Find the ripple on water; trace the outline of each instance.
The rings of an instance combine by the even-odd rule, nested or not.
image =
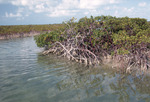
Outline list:
[[[74,62],[69,61],[64,58],[60,58],[52,55],[48,56],[43,56],[38,53],[44,49],[39,49],[36,45],[32,37],[25,38],[10,40],[6,40],[0,41],[0,102],[92,102],[107,101],[105,102],[112,101],[116,102],[139,101],[143,102],[146,101],[150,101],[150,77],[140,77],[142,76],[135,77],[130,75],[126,75],[123,79],[121,74],[107,68],[103,68],[99,67],[98,68],[90,67],[85,67],[84,65],[80,65]]]

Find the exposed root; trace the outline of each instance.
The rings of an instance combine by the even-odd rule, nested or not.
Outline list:
[[[43,52],[44,55],[46,55],[50,53],[54,53],[60,56],[61,57],[65,57],[69,59],[70,60],[76,61],[77,62],[84,63],[86,65],[96,65],[100,63],[100,59],[92,52],[90,50],[81,48],[78,46],[77,45],[79,44],[73,44],[75,43],[69,44],[70,43],[63,44],[59,42],[55,42],[55,44],[50,49]]]
[[[103,57],[98,55],[97,55],[93,52],[88,49],[88,47],[86,47],[82,48],[82,47],[78,45],[82,44],[81,39],[80,40],[80,44],[78,43],[79,39],[77,39],[82,37],[81,36],[77,36],[75,40],[74,38],[75,41],[72,40],[71,43],[69,43],[69,39],[67,43],[55,42],[52,47],[48,50],[44,51],[43,54],[46,55],[50,53],[54,53],[58,55],[60,57],[65,57],[69,59],[70,60],[75,61],[80,63],[84,63],[86,65],[97,65],[103,62],[102,61],[101,58]],[[112,67],[116,67],[123,68],[123,70],[127,73],[133,73],[131,72],[135,70],[133,69],[139,69],[139,68],[143,71],[148,70],[146,69],[150,68],[150,58],[149,51],[148,51],[140,54],[141,53],[136,52],[135,54],[125,55],[118,55],[111,57],[110,55],[106,54],[106,56],[103,56],[109,59],[114,60],[112,61],[116,63],[113,63]]]

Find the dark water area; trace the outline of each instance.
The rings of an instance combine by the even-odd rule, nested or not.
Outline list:
[[[35,42],[33,37],[29,37],[25,38],[20,38],[9,40],[0,40],[0,102],[150,102],[150,76],[136,74],[134,75],[125,74],[121,74],[109,68],[105,68],[100,66],[98,67],[85,67],[84,65],[80,65],[74,62],[69,61],[63,58],[60,58],[53,55],[47,56],[43,56],[39,53],[43,51],[36,46]]]

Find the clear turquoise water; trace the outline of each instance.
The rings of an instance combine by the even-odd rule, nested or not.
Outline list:
[[[67,60],[66,59],[57,57],[53,55],[49,56],[43,56],[39,53],[43,50],[39,48],[38,49],[32,36],[27,38],[21,38],[10,40],[0,40],[0,102],[146,102],[144,101],[150,102],[150,76],[136,75],[132,76],[130,75],[126,75],[120,74],[114,71],[107,68],[100,68],[102,67],[94,68],[89,68]]]

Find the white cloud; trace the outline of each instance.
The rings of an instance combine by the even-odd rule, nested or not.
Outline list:
[[[48,11],[49,8],[51,8],[51,4],[54,3],[55,5],[55,1],[49,0],[51,1],[47,0],[14,0],[10,2],[12,3],[10,4],[17,6],[19,6],[20,8],[20,6],[25,8],[29,10],[37,13],[44,12]]]
[[[50,15],[49,13],[47,16],[52,17],[56,17],[67,16],[71,16],[75,15],[78,11],[79,10],[57,10],[53,11]]]
[[[33,10],[37,13],[39,13],[45,11],[44,3],[40,4],[39,4],[35,6],[35,10]]]
[[[18,6],[22,5],[20,6],[26,6],[31,4],[30,0],[15,0],[11,1],[12,4]]]
[[[103,14],[103,11],[101,10],[93,9],[89,9],[91,10],[87,10],[84,12],[82,13],[87,16],[92,16],[90,15],[94,16],[101,15]]]
[[[80,5],[79,3],[80,7],[80,8],[85,9],[94,9],[99,5],[104,2],[102,2],[103,0],[102,1],[98,0],[80,0]]]
[[[78,6],[79,1],[77,0],[61,0],[63,1],[56,6],[48,10],[52,13],[48,14],[49,17],[53,17],[66,16],[72,16],[76,14],[78,11],[79,13]]]
[[[120,2],[118,1],[120,0],[109,0],[110,5],[111,4]]]
[[[137,8],[133,7],[128,8],[126,7],[112,7],[113,11],[113,13],[111,12],[112,17],[113,16],[120,17],[126,17],[124,16],[132,17],[136,17],[135,14],[137,14]]]
[[[15,13],[11,13],[5,12],[5,17],[10,18],[16,18],[16,20],[22,20],[26,17],[30,15],[29,14],[28,12],[24,13],[25,11],[25,9],[23,8],[18,8],[18,9]]]
[[[14,11],[10,13],[10,12],[3,11],[6,18],[7,17],[16,17],[17,20],[25,18],[31,14],[34,13],[41,13],[50,17],[54,17],[71,16],[78,16],[76,17],[83,16],[87,16],[94,15],[92,16],[103,15],[109,15],[121,17],[123,16],[136,17],[145,17],[149,18],[148,13],[149,15],[149,5],[147,1],[141,0],[141,2],[138,1],[134,2],[134,5],[132,5],[133,7],[127,4],[129,3],[133,3],[133,2],[134,1],[124,0],[126,1],[120,0],[0,0],[0,4],[3,4],[7,3],[11,4],[17,8],[19,9],[15,11]],[[9,8],[5,9],[7,10],[11,9]],[[122,5],[119,5],[120,3]],[[117,4],[118,2],[119,4]],[[136,5],[137,4],[139,5]]]
[[[5,16],[8,17],[21,17],[23,16],[19,13],[14,14],[12,13],[7,13],[6,11]]]
[[[84,9],[91,10],[96,10],[99,6],[109,4],[119,3],[117,2],[121,0],[58,0],[60,1],[56,0],[11,0],[10,2],[11,4],[16,6],[23,7],[26,9],[30,10],[32,12],[39,13],[44,12],[48,13],[48,16],[53,17],[60,16],[65,15],[63,16],[67,16],[71,15],[70,16],[75,14],[80,10]]]
[[[58,9],[67,9],[78,8],[79,2],[78,0],[62,0],[62,2],[55,7]]]
[[[110,10],[110,7],[106,6],[108,7],[104,7],[104,10]]]
[[[138,6],[143,7],[147,6],[146,5],[146,2],[142,2],[138,4]]]
[[[92,15],[96,15],[100,14],[100,11],[98,11],[95,9],[102,5],[116,3],[118,3],[118,0],[62,0],[62,2],[60,3],[55,7],[51,10],[51,14],[47,15],[51,17],[66,16],[72,16],[76,14],[78,12],[83,9],[87,9],[88,11],[83,13],[86,15],[90,14]]]
[[[91,15],[95,16],[96,15],[101,15],[101,11],[100,10],[92,9],[94,10],[89,10],[90,14]]]
[[[130,7],[132,8],[125,8],[122,10],[128,13],[132,13],[134,11],[134,7]]]
[[[79,8],[86,9],[95,9],[102,5],[111,4],[117,3],[120,1],[118,0],[80,0],[79,6],[81,7]]]

